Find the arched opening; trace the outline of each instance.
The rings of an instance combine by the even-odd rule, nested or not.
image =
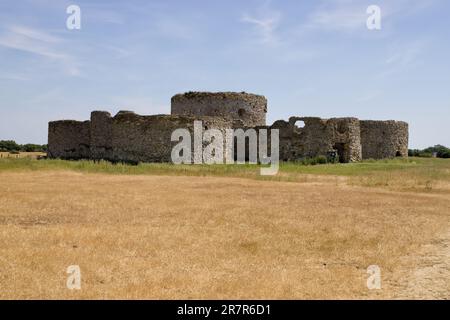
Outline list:
[[[305,126],[305,122],[302,120],[298,120],[293,124],[298,128],[304,128]]]
[[[245,110],[241,108],[241,109],[238,110],[238,113],[239,117],[243,117],[245,114]]]
[[[346,161],[345,152],[346,154],[346,147],[347,147],[345,143],[336,143],[333,147],[333,149],[335,149],[339,158],[339,162],[341,163],[345,163]]]
[[[398,157],[402,157],[402,153],[399,151],[397,151],[395,156]]]

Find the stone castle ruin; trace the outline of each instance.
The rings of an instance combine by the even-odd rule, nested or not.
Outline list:
[[[179,141],[171,141],[172,132],[182,127],[192,132],[195,120],[202,120],[203,129],[250,129],[279,129],[279,160],[284,161],[293,161],[320,156],[337,156],[340,162],[353,162],[365,159],[377,159],[399,157],[408,157],[408,123],[399,121],[384,121],[362,120],[355,118],[339,118],[323,119],[315,117],[291,117],[288,121],[278,120],[270,126],[266,125],[267,101],[264,96],[246,93],[223,92],[217,93],[197,92],[174,95],[171,100],[171,114],[143,116],[130,111],[120,111],[114,116],[104,111],[92,111],[90,120],[86,121],[62,120],[49,122],[48,143],[48,154],[49,158],[106,160],[116,162],[171,162],[172,147]]]

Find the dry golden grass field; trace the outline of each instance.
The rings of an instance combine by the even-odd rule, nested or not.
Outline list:
[[[3,158],[11,158],[15,159],[22,158],[32,158],[34,159],[40,156],[45,156],[46,154],[47,153],[39,152],[22,152],[16,153],[4,152],[0,152],[0,159]]]
[[[283,165],[277,177],[266,178],[258,177],[254,168],[154,165],[129,166],[101,163],[22,159],[2,159],[0,163],[0,299],[89,299],[176,299],[345,299],[413,298],[418,299],[450,299],[450,161],[435,159],[417,159],[316,166]],[[69,265],[79,265],[81,270],[81,290],[66,289],[67,269]],[[381,270],[381,290],[367,289],[367,268],[377,264]]]

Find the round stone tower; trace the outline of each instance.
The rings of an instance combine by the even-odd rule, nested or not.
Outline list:
[[[408,130],[408,123],[401,121],[395,121],[391,120],[387,121],[361,120],[360,123],[361,137],[362,153],[363,159],[378,159],[400,157],[408,157],[408,141],[409,137]]]
[[[249,127],[262,126],[266,125],[267,99],[263,96],[243,92],[239,93],[233,92],[219,92],[215,93],[207,92],[190,92],[182,94],[178,94],[172,97],[171,102],[171,115],[181,115],[197,117],[207,116],[218,117],[228,120],[234,121],[238,120],[245,127]]]

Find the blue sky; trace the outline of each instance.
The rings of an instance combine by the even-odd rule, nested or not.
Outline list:
[[[244,91],[266,95],[268,99],[268,123],[294,115],[328,117],[353,116],[363,119],[387,119],[404,120],[410,123],[410,147],[420,148],[439,143],[450,146],[449,122],[450,117],[450,3],[446,0],[389,0],[267,1],[207,0],[161,1],[111,1],[1,0],[0,5],[0,139],[13,139],[20,143],[47,143],[47,121],[61,119],[86,120],[93,109],[115,111],[127,109],[143,114],[170,113],[170,96],[184,91]],[[366,26],[367,8],[371,3],[381,7],[382,30],[368,30]],[[67,30],[66,25],[66,7],[76,3],[81,9],[81,30]]]

